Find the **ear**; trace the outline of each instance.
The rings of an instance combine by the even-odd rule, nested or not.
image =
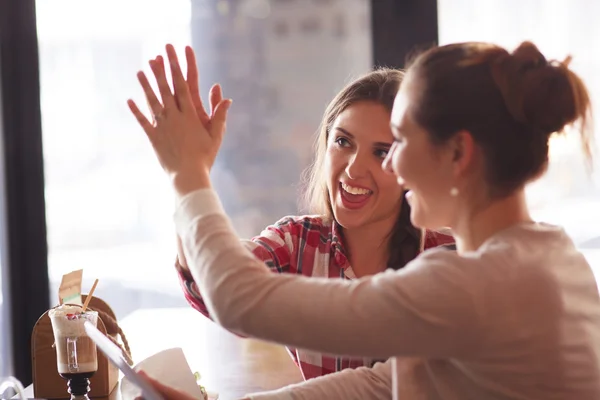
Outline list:
[[[475,159],[476,144],[470,132],[466,130],[460,130],[447,142],[449,155],[453,166],[453,172],[455,176],[462,176],[468,170]]]

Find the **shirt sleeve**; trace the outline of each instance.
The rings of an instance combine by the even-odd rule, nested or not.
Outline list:
[[[253,253],[255,257],[261,261],[274,272],[287,273],[298,273],[297,269],[291,264],[292,257],[295,252],[297,239],[297,227],[292,217],[285,217],[273,225],[269,226],[262,231],[261,234],[249,240],[243,240],[242,243]]]
[[[372,368],[363,367],[355,369],[346,369],[337,373],[331,374],[316,378],[297,384],[288,386],[275,391],[252,394],[247,396],[252,400],[312,400],[316,399],[345,400],[379,399],[388,400],[392,398],[392,359],[384,363],[378,363]]]
[[[442,250],[431,250],[424,253],[401,270],[391,271],[351,282],[340,280],[301,277],[288,274],[272,274],[237,240],[229,219],[225,215],[216,193],[209,189],[201,189],[182,198],[175,215],[177,230],[183,240],[184,248],[191,272],[205,298],[207,307],[214,319],[229,330],[295,347],[331,354],[341,354],[360,357],[387,358],[393,356],[454,357],[476,351],[480,335],[478,307],[482,302],[482,288],[474,282],[470,264],[454,252]],[[331,332],[353,332],[342,339]]]

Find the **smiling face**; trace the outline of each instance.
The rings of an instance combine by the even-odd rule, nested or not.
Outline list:
[[[397,180],[397,184],[402,186],[409,190],[406,196],[411,208],[411,221],[416,227],[434,229],[452,226],[453,222],[453,217],[456,211],[456,200],[451,194],[452,182],[456,182],[454,174],[455,170],[453,159],[452,148],[448,146],[433,144],[427,131],[416,123],[411,115],[409,106],[418,93],[415,86],[405,82],[397,95],[391,117],[391,124],[395,142],[384,163],[384,169]]]
[[[399,215],[403,189],[397,183],[394,176],[385,172],[381,165],[392,143],[393,138],[389,124],[390,114],[383,105],[370,101],[362,101],[353,104],[340,113],[329,130],[326,153],[324,162],[329,197],[335,219],[342,226],[347,229],[356,228],[380,221],[389,221],[392,225]]]

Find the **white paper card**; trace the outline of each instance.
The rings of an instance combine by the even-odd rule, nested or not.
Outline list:
[[[202,399],[202,393],[196,381],[193,373],[181,348],[172,348],[160,352],[151,356],[136,364],[134,368],[137,371],[142,370],[150,376],[164,384],[172,387],[178,390],[185,392],[198,399]],[[132,400],[141,395],[141,391],[133,384],[123,377],[120,388],[122,400]]]

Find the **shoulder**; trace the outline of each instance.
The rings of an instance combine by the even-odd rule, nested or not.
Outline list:
[[[422,253],[409,263],[399,272],[404,285],[413,287],[415,291],[424,290],[436,294],[441,300],[452,293],[460,293],[467,298],[480,298],[490,280],[494,280],[496,265],[499,261],[489,254],[464,256],[455,251],[449,251],[446,247],[441,246],[436,248],[432,248]],[[410,293],[413,289],[407,289]]]
[[[565,264],[571,265],[570,272],[576,269],[575,264],[580,264],[579,260],[583,259],[571,240],[562,229],[542,224],[526,224],[519,226],[514,226],[496,234],[483,243],[477,250],[469,251],[459,254],[455,251],[448,251],[446,246],[438,246],[447,243],[445,237],[440,237],[441,233],[431,232],[438,247],[431,247],[420,255],[412,262],[406,265],[418,268],[430,274],[441,276],[449,274],[456,276],[461,276],[468,280],[477,282],[480,288],[486,287],[485,282],[491,282],[495,286],[530,280],[540,283],[543,277],[550,277]]]
[[[329,219],[318,215],[303,215],[301,216],[287,216],[282,218],[273,224],[268,226],[258,235],[252,238],[252,242],[258,242],[264,239],[279,240],[284,240],[290,243],[300,239],[310,240],[316,242],[321,241],[323,237],[328,237],[332,230],[332,224]]]
[[[254,237],[249,241],[245,241],[247,247],[257,255],[262,252],[261,248],[273,253],[283,249],[291,255],[298,251],[306,251],[307,248],[313,249],[318,248],[321,244],[326,243],[328,238],[332,231],[332,225],[326,217],[315,215],[305,215],[303,216],[287,216],[282,218],[273,224],[267,227],[258,235]],[[278,257],[282,258],[281,253]]]
[[[480,248],[480,253],[492,254],[499,258],[511,261],[505,263],[507,268],[511,265],[525,265],[529,267],[523,271],[530,274],[536,271],[542,274],[556,274],[563,275],[567,270],[569,275],[582,268],[587,272],[589,265],[582,254],[577,248],[571,237],[561,227],[543,223],[531,222],[516,225],[498,233],[486,241]]]
[[[408,270],[412,269],[424,271],[429,270],[437,272],[452,270],[457,267],[464,270],[465,264],[475,264],[478,262],[472,258],[466,258],[453,251],[448,251],[445,247],[434,247],[422,253],[406,265],[405,269]]]

